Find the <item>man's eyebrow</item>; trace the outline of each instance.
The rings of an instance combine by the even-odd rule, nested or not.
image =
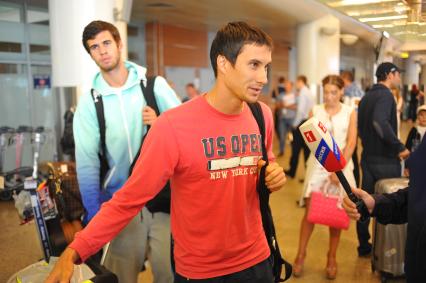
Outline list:
[[[252,59],[248,62],[251,63],[260,63],[260,64],[263,62],[257,59]]]

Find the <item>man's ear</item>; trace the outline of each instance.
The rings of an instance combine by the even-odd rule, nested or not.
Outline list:
[[[225,56],[221,55],[218,55],[217,60],[217,68],[218,72],[226,74],[226,72],[228,68],[228,63],[229,63]]]

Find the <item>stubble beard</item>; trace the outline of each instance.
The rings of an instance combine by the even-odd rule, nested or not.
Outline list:
[[[118,56],[115,62],[110,66],[104,67],[99,64],[98,65],[102,72],[109,72],[116,69],[118,66],[120,62],[120,58],[122,57]]]

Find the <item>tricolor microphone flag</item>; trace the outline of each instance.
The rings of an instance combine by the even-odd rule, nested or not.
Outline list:
[[[336,143],[334,139],[331,135],[327,130],[323,123],[317,119],[318,118],[313,117],[300,126],[299,129],[301,132],[306,143],[316,158],[327,171],[332,172],[341,171],[345,167],[346,163],[342,153]]]
[[[346,161],[341,151],[330,133],[321,121],[319,121],[316,117],[312,117],[300,126],[299,129],[307,145],[316,158],[325,169],[329,172],[335,172],[348,196],[357,206],[357,208],[361,215],[361,222],[370,216],[364,202],[353,194],[350,186],[342,171],[346,164]]]

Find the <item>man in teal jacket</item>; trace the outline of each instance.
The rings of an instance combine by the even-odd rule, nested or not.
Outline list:
[[[106,137],[107,159],[110,168],[104,180],[100,180],[100,161],[98,155],[100,148],[100,131],[93,97],[90,92],[83,95],[80,99],[74,119],[74,136],[76,148],[76,159],[78,179],[84,206],[87,212],[86,218],[87,222],[98,212],[102,203],[110,199],[117,190],[122,187],[128,177],[130,167],[141,145],[142,138],[147,129],[147,125],[152,125],[157,117],[154,110],[147,105],[141,89],[141,81],[146,85],[146,69],[133,63],[122,60],[120,54],[122,44],[118,30],[112,24],[101,21],[94,21],[85,27],[83,34],[83,46],[100,69],[94,78],[92,87],[95,93],[102,96],[106,129]],[[146,251],[150,250],[149,256],[153,270],[155,282],[161,283],[173,281],[170,265],[170,214],[159,212],[154,215],[145,209],[121,233],[111,244],[106,260],[105,265],[118,275],[120,282],[137,283],[137,275],[143,265]],[[159,110],[163,112],[180,104],[179,99],[163,77],[157,77],[154,86],[154,94]]]

